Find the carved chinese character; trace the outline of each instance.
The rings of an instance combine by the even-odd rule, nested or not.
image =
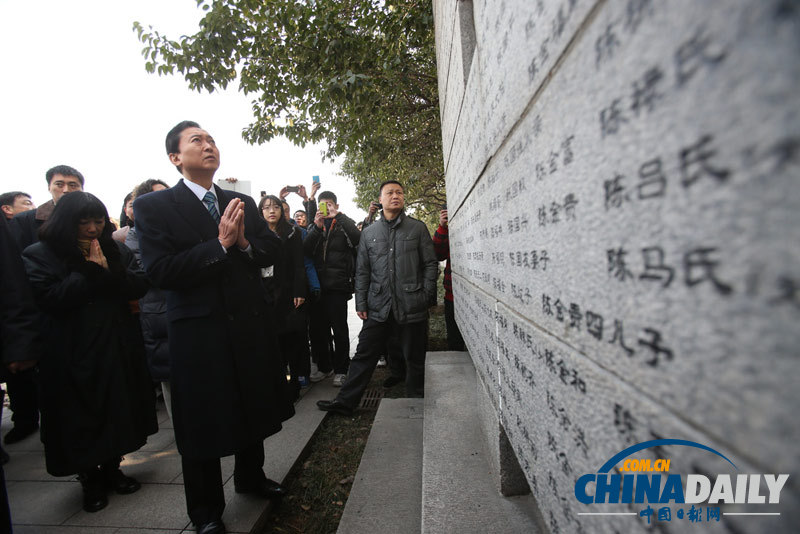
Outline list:
[[[618,343],[623,350],[629,355],[627,356],[631,356],[636,352],[625,344],[624,337],[623,324],[621,320],[615,319],[614,322],[614,332],[611,341],[608,343],[613,344]]]
[[[623,122],[628,122],[628,119],[625,117],[621,107],[621,99],[614,99],[611,105],[601,110],[600,115],[601,136],[604,137],[618,133]]]
[[[608,210],[612,207],[617,208],[621,207],[622,203],[626,198],[624,194],[624,187],[621,182],[623,180],[624,176],[618,174],[611,180],[604,180],[605,202],[605,209]]]
[[[572,303],[570,304],[569,313],[570,321],[569,326],[573,328],[580,329],[581,323],[583,316],[578,305],[579,304]]]
[[[642,111],[653,112],[656,102],[663,97],[663,93],[659,92],[657,86],[662,82],[664,75],[660,68],[657,66],[647,70],[641,79],[634,82],[633,86],[632,103],[631,108],[638,117]]]
[[[677,82],[678,86],[682,86],[690,80],[697,72],[702,67],[707,65],[713,67],[723,61],[726,56],[726,51],[717,47],[712,47],[711,38],[704,34],[704,29],[700,28],[692,37],[680,45],[675,54],[675,61],[677,73]]]
[[[779,295],[769,300],[769,304],[774,305],[790,304],[796,308],[800,309],[800,284],[795,280],[787,276],[780,276],[777,281],[777,286],[779,291]]]
[[[595,40],[596,66],[599,67],[602,62],[613,57],[616,50],[620,45],[620,42],[614,30],[615,23],[609,23],[606,27],[603,33]]]
[[[712,135],[704,135],[696,143],[680,150],[680,167],[682,179],[682,185],[687,188],[699,180],[704,174],[714,178],[719,182],[725,182],[729,177],[730,171],[726,169],[714,168],[708,160],[715,156],[716,151],[707,146],[713,141]]]
[[[640,181],[637,187],[639,199],[645,199],[659,197],[663,197],[666,186],[666,178],[662,169],[662,163],[660,157],[643,163],[640,167],[639,172]]]
[[[603,331],[603,318],[602,316],[591,311],[587,310],[585,313],[586,327],[588,332],[597,339],[600,340],[602,339]]]
[[[609,249],[606,251],[607,255],[607,267],[608,273],[618,280],[623,282],[629,278],[633,278],[631,271],[627,268],[627,264],[625,258],[628,252],[621,247],[617,249]]]
[[[647,280],[660,281],[663,287],[668,287],[673,279],[674,275],[674,269],[664,264],[664,252],[661,247],[656,246],[654,247],[646,247],[642,249],[643,260],[645,270],[639,277],[640,280]]]
[[[700,248],[689,251],[684,256],[685,279],[687,286],[692,287],[706,281],[710,281],[718,292],[723,295],[728,295],[732,293],[732,287],[718,279],[715,272],[719,262],[712,259],[710,255],[718,250],[713,247]]]
[[[570,193],[565,196],[564,201],[564,209],[566,220],[576,220],[575,209],[578,202],[573,193]]]
[[[638,340],[639,345],[649,348],[652,352],[652,357],[644,362],[653,367],[658,367],[660,355],[664,355],[667,360],[673,360],[673,354],[672,350],[661,345],[662,337],[660,332],[651,328],[644,328],[643,333],[649,336],[649,339],[642,339],[641,336]]]
[[[652,0],[628,0],[626,7],[626,12],[624,28],[634,34],[646,16],[653,12]]]
[[[550,298],[548,295],[542,294],[542,310],[545,315],[549,315],[551,316],[553,315]]]
[[[562,141],[561,145],[561,149],[563,156],[563,165],[566,166],[572,163],[574,159],[574,154],[571,147],[571,144],[574,138],[574,135],[570,135]]]

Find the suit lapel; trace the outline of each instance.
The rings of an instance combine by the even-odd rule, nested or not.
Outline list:
[[[218,236],[218,227],[211,215],[205,206],[189,188],[184,184],[183,179],[170,190],[173,192],[176,208],[176,212],[188,223],[190,227],[197,231],[203,240],[211,239]],[[222,200],[220,197],[220,204],[221,212],[225,210],[222,207]]]

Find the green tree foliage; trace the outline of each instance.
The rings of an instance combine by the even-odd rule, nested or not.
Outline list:
[[[422,0],[196,0],[206,13],[196,34],[173,40],[136,21],[134,28],[143,44],[146,70],[161,75],[181,73],[191,89],[213,91],[238,80],[240,90],[253,97],[253,122],[243,130],[243,138],[251,143],[264,143],[281,134],[299,146],[309,142],[325,142],[328,147],[325,157],[343,156],[342,173],[356,182],[358,204],[365,208],[377,195],[377,184],[386,179],[398,179],[407,184],[407,203],[430,217],[444,201],[444,181],[431,2]]]

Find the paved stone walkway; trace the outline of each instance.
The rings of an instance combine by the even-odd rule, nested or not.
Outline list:
[[[142,482],[142,489],[131,495],[109,494],[109,505],[97,513],[87,513],[82,510],[82,490],[76,477],[53,478],[46,472],[43,446],[37,433],[18,443],[4,447],[12,458],[4,468],[15,534],[80,534],[169,533],[195,532],[186,513],[180,457],[177,451],[172,426],[162,402],[158,412],[159,430],[139,451],[126,455],[122,465],[124,472]],[[333,399],[337,391],[330,378],[305,391],[296,406],[297,415],[285,423],[283,431],[265,440],[265,473],[269,477],[282,482],[325,415],[314,406],[318,399]],[[234,493],[232,480],[233,456],[221,459],[226,505],[223,520],[230,533],[249,533],[263,518],[268,501]],[[351,298],[347,315],[351,338],[351,356],[354,352],[361,323],[354,311],[354,302]],[[11,412],[6,408],[3,412],[1,436],[11,429]]]

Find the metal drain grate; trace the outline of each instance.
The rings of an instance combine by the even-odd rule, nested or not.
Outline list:
[[[377,410],[378,407],[383,396],[383,388],[370,388],[365,391],[362,397],[360,405],[361,408],[372,410]]]

